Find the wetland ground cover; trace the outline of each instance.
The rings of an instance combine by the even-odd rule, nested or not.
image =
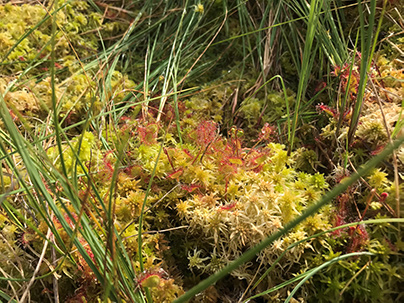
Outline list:
[[[403,215],[404,141],[402,108],[404,100],[404,9],[400,1],[275,0],[271,1],[142,1],[94,0],[20,1],[0,1],[0,230],[0,297],[3,302],[204,302],[398,302],[403,299]]]

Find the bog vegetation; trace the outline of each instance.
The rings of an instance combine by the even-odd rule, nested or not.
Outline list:
[[[0,162],[0,297],[3,302],[236,302],[398,302],[404,299],[403,227],[404,175],[403,117],[404,87],[404,8],[396,1],[275,0],[271,1],[133,1],[95,0],[19,1],[0,1]]]

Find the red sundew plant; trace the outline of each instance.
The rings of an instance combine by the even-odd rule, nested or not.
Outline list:
[[[316,106],[317,111],[320,112],[324,112],[330,116],[337,118],[338,113],[337,112],[336,110],[322,103]]]
[[[302,188],[298,188],[295,183],[297,176],[293,169],[288,168],[288,163],[292,164],[292,158],[288,159],[287,152],[282,145],[275,143],[270,143],[264,146],[249,148],[243,147],[242,132],[234,127],[229,133],[229,138],[218,137],[211,145],[210,151],[205,153],[204,159],[185,168],[184,176],[197,168],[213,176],[197,194],[183,196],[176,206],[182,224],[190,225],[189,236],[195,244],[192,248],[206,252],[206,258],[196,265],[192,265],[191,260],[188,266],[193,270],[208,273],[214,273],[217,260],[224,264],[231,261],[237,256],[239,251],[245,250],[256,245],[259,240],[276,231],[298,213],[309,201],[302,195],[306,190],[305,186],[309,187],[316,194],[320,194],[327,185],[320,183],[316,183],[311,175],[305,174],[306,178]],[[308,231],[297,230],[279,242],[282,248],[307,236]],[[314,221],[312,231],[328,229],[330,225],[328,215],[323,214]],[[278,257],[280,250],[271,248],[259,255],[260,261],[271,263]],[[303,246],[287,256],[285,263],[298,261],[304,251]],[[271,140],[272,127],[265,125],[262,139]],[[283,209],[287,210],[291,215],[287,218],[280,213]],[[200,241],[202,233],[208,241]],[[240,278],[239,271],[232,276]],[[252,265],[254,271],[258,262]],[[245,280],[250,281],[249,274]],[[216,247],[212,252],[211,246]]]
[[[268,142],[274,141],[276,134],[276,128],[275,126],[271,126],[269,123],[265,123],[260,132],[257,140],[255,141],[259,142],[263,142],[261,141]]]
[[[340,114],[339,113],[337,110],[321,103],[316,106],[317,111],[320,112],[324,112],[335,119],[339,119]],[[347,120],[350,118],[351,114],[351,110],[350,108],[346,110],[345,110],[343,114],[343,120]]]
[[[104,171],[105,175],[109,181],[111,179],[114,172],[114,167],[112,162],[111,159],[110,155],[114,154],[113,153],[113,151],[111,150],[107,152],[106,152],[103,158],[103,162],[105,170]]]
[[[184,170],[183,168],[178,168],[180,169],[175,170],[167,176],[167,178],[174,179],[178,180],[181,175],[183,174]]]
[[[170,165],[175,173],[176,170],[171,159],[167,150],[167,148],[163,148],[163,150],[165,154],[166,155]]]
[[[76,260],[79,270],[83,273],[82,278],[87,281],[91,281],[95,279],[95,275],[91,268],[82,255],[77,251],[72,254],[77,258]],[[92,251],[86,240],[79,234],[77,237],[79,241],[84,248],[88,255],[90,257],[94,264],[96,264],[94,253]],[[70,241],[67,237],[67,235],[63,228],[61,222],[56,218],[54,218],[53,221],[57,230],[62,235],[62,239],[67,243]],[[74,221],[66,213],[64,216],[65,220],[73,231],[76,227],[76,222],[74,222],[78,220],[78,216],[74,213],[71,213],[72,218],[73,217]]]
[[[137,128],[139,136],[140,142],[143,144],[148,145],[152,145],[156,143],[157,142],[158,130],[158,124],[154,123],[144,126],[140,126]]]
[[[337,198],[336,213],[334,219],[334,228],[345,224],[349,222],[362,221],[365,216],[372,198],[377,193],[373,188],[367,198],[366,206],[363,212],[360,213],[354,197],[355,188],[349,187],[346,192],[340,194]],[[333,236],[340,237],[348,237],[348,242],[346,249],[347,253],[358,252],[362,250],[366,245],[370,238],[364,224],[353,226],[343,229],[336,230],[331,233]],[[337,178],[339,182],[344,182],[344,179],[347,174],[345,173],[338,177]],[[380,196],[385,196],[383,192]],[[380,197],[378,201],[382,200]]]
[[[139,177],[142,178],[146,177],[145,173],[143,171],[142,167],[139,165],[130,165],[126,167],[125,166],[124,171],[123,169],[124,173],[133,178],[135,177]]]
[[[183,190],[188,192],[189,193],[193,192],[198,189],[201,188],[201,185],[197,184],[192,184],[188,185],[186,184],[182,184],[181,183],[180,188]]]
[[[243,135],[243,131],[233,126],[229,132],[230,136],[228,139],[219,138],[215,139],[216,134],[212,131],[216,128],[214,123],[206,123],[206,121],[200,124],[199,124],[196,131],[200,139],[197,143],[203,142],[207,145],[204,151],[204,154],[209,160],[214,162],[217,170],[225,182],[226,191],[228,182],[241,170],[252,171],[257,173],[261,171],[263,166],[264,161],[268,158],[270,149],[266,148],[250,148],[252,149],[243,148],[243,143],[242,139]],[[274,128],[267,124],[263,128],[260,140],[270,140],[273,135]],[[191,165],[194,165],[199,157],[195,157]],[[193,156],[188,152],[189,157]],[[200,160],[202,161],[203,154]]]
[[[381,146],[377,146],[375,150],[372,150],[369,154],[372,156],[374,156],[380,153],[385,147],[385,145],[379,145]]]
[[[256,149],[258,148],[253,148],[245,152],[243,158],[245,167],[249,170],[253,170],[254,172],[259,173],[263,167],[263,164],[270,154],[270,149],[268,148],[264,148]]]
[[[230,210],[234,209],[237,203],[236,201],[234,202],[232,202],[232,203],[220,206],[218,210],[221,211]]]
[[[239,167],[243,166],[244,162],[243,162],[242,158],[234,154],[234,145],[229,142],[223,147],[218,149],[216,146],[214,147],[216,159],[217,159],[218,170],[223,177],[226,181],[226,187],[228,182],[237,172]]]
[[[122,116],[119,122],[119,132],[123,135],[127,132],[129,132],[130,135],[133,135],[133,130],[132,132],[133,125],[133,121],[130,117],[126,116]]]
[[[183,152],[192,160],[194,157],[189,150],[185,149],[183,149]]]
[[[168,275],[161,267],[160,269],[152,270],[147,270],[140,274],[137,280],[138,285],[141,287],[151,287],[149,288],[158,287],[160,284],[161,280],[166,278]]]
[[[17,242],[23,249],[29,248],[27,247],[30,246],[35,239],[35,233],[28,229],[29,230],[24,230],[23,232],[18,235]]]
[[[343,216],[339,214],[336,214],[334,220],[334,227],[338,227],[343,225],[346,224],[346,223]],[[338,229],[331,232],[331,235],[336,236],[341,236],[341,234],[343,231],[342,229]]]
[[[196,129],[196,137],[197,141],[196,143],[206,147],[207,146],[212,143],[215,138],[217,134],[217,125],[215,122],[211,121],[204,121],[200,122]]]
[[[169,154],[167,148],[163,148],[163,150],[173,171],[167,175],[167,178],[172,179],[176,179],[178,183],[179,181],[179,177],[183,174],[184,170],[184,169],[180,167],[181,168],[176,169],[174,165],[172,160],[171,159]]]
[[[355,226],[351,226],[348,230],[348,234],[350,238],[350,242],[347,248],[347,252],[356,252],[361,250],[367,242],[369,240],[369,236],[363,224]]]
[[[227,147],[230,147],[232,151],[232,154],[238,157],[239,156],[239,152],[241,152],[242,144],[243,143],[242,138],[244,134],[244,131],[241,129],[234,126],[230,129],[230,137],[227,143]]]
[[[78,254],[78,261],[79,269],[83,272],[84,276],[87,280],[91,280],[95,279],[95,276],[91,268],[84,258],[81,254]],[[92,251],[87,242],[84,238],[80,237],[79,238],[79,242],[81,243],[94,264],[96,264],[94,253]]]
[[[335,66],[333,72],[330,74],[340,78],[341,83],[341,87],[345,93],[348,89],[349,96],[353,99],[357,92],[359,85],[360,80],[360,76],[358,72],[355,68],[355,67],[351,70],[349,65],[346,63],[342,66]],[[349,87],[347,87],[348,85],[348,80],[350,79]],[[351,72],[351,77],[350,75]]]
[[[386,198],[387,200],[388,194],[389,193],[384,192],[380,194],[379,202],[385,202]]]

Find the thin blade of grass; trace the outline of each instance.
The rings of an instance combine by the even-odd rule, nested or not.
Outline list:
[[[374,253],[366,252],[353,252],[355,253],[344,254],[346,255],[339,256],[322,264],[314,269],[299,282],[296,287],[292,290],[290,294],[285,301],[285,303],[289,303],[289,302],[293,297],[293,296],[296,292],[303,284],[304,283],[319,271],[333,264],[334,263],[347,258],[355,256],[361,256],[365,255],[372,256],[376,255]]]
[[[362,109],[363,101],[368,78],[368,74],[372,61],[374,50],[372,47],[372,41],[375,20],[376,8],[376,0],[371,0],[370,4],[369,15],[369,21],[366,26],[365,21],[364,10],[361,1],[358,1],[358,8],[360,19],[361,50],[360,73],[360,79],[354,107],[350,124],[348,131],[348,146],[352,143]],[[377,35],[374,36],[375,42],[377,38]]]
[[[301,102],[304,97],[311,70],[314,57],[313,50],[312,52],[314,38],[317,26],[318,26],[318,16],[323,2],[316,0],[312,0],[310,4],[310,10],[308,18],[308,26],[306,36],[301,69],[299,71],[299,81],[298,90],[296,98],[295,110],[292,122],[291,136],[288,149],[288,153],[290,154],[293,148],[294,144],[295,134],[297,126],[299,114],[300,106]]]

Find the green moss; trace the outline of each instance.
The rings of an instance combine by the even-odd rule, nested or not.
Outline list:
[[[240,111],[244,119],[246,119],[248,123],[248,129],[257,127],[257,123],[262,126],[265,122],[271,124],[284,117],[287,113],[286,108],[287,103],[286,103],[284,95],[282,92],[273,92],[268,94],[266,99],[262,98],[258,98],[254,97],[245,99],[241,104]],[[287,102],[289,103],[289,107],[293,106],[295,98],[295,94],[291,90],[287,90]]]
[[[82,138],[77,138],[71,141],[69,146],[67,144],[61,147],[64,149],[63,158],[65,167],[68,172],[72,172],[73,168],[77,166],[77,173],[81,175],[84,171],[80,163],[84,166],[89,163],[91,159],[96,159],[97,155],[93,153],[93,149],[95,142],[95,138],[93,134],[89,132],[84,132]],[[52,162],[54,162],[59,170],[61,170],[61,159],[59,155],[58,147],[52,147],[48,149],[47,153]]]
[[[391,265],[392,260],[387,261],[387,258],[391,258],[396,259],[395,253],[390,250],[387,243],[382,244],[376,240],[371,240],[368,245],[368,250],[378,255],[375,258],[363,257],[347,259],[330,265],[326,270],[320,272],[312,278],[310,291],[314,291],[312,296],[316,298],[315,301],[328,302],[343,302],[350,301],[373,302],[395,302],[399,296],[400,292],[399,280],[403,278],[404,270],[403,264]],[[328,253],[318,256],[314,260],[318,265],[341,254],[330,251]],[[334,300],[339,297],[338,301]]]

